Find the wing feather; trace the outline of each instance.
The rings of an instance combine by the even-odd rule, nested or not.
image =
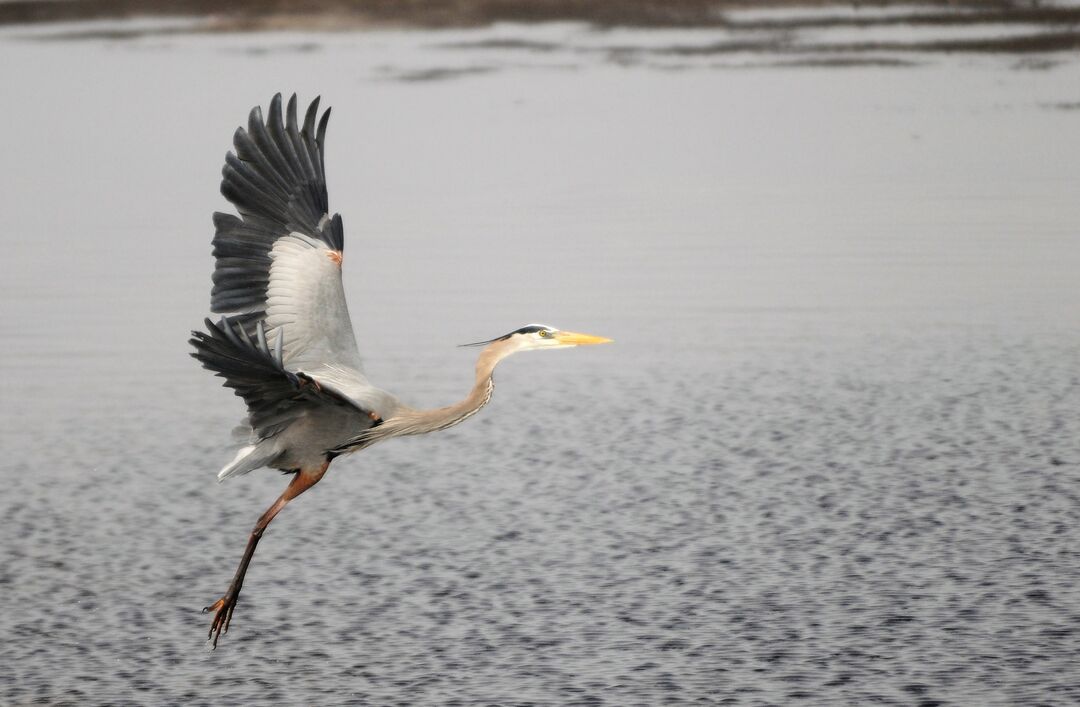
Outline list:
[[[247,334],[279,342],[282,367],[322,377],[343,394],[381,413],[396,403],[391,395],[373,388],[364,375],[344,295],[340,267],[344,241],[341,215],[329,215],[325,173],[325,139],[330,109],[319,115],[319,98],[310,103],[300,123],[294,94],[283,112],[281,93],[272,98],[265,117],[257,105],[249,113],[246,129],[240,126],[232,137],[235,151],[226,155],[220,192],[238,209],[239,215],[214,213],[215,235],[212,249],[216,261],[211,298],[211,311],[225,315]]]
[[[269,345],[267,332],[261,322],[255,325],[253,333],[230,318],[223,318],[216,324],[207,318],[205,322],[207,331],[193,331],[190,341],[195,350],[191,355],[205,367],[225,379],[224,385],[230,388],[245,401],[249,412],[248,423],[259,439],[265,439],[277,434],[307,412],[321,406],[337,406],[352,413],[359,413],[361,418],[368,412],[332,389],[311,383],[312,379],[302,372],[292,372],[285,368],[282,355],[282,338],[279,332],[273,350]]]

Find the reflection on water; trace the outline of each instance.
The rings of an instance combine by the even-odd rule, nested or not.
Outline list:
[[[1080,208],[1074,112],[1047,108],[1075,102],[1079,65],[1068,61],[1035,73],[1011,71],[1013,59],[939,59],[924,66],[662,72],[581,52],[567,71],[565,48],[601,40],[576,25],[444,32],[146,37],[135,42],[0,43],[8,109],[0,137],[3,270],[0,320],[6,536],[0,546],[0,580],[9,602],[0,657],[3,702],[295,703],[412,704],[913,703],[1020,704],[1075,701],[1079,442],[1076,363]],[[336,464],[327,480],[277,519],[252,567],[232,631],[215,654],[206,653],[204,605],[221,593],[253,520],[284,484],[271,472],[215,484],[241,405],[187,357],[185,334],[205,316],[210,272],[209,241],[221,156],[250,106],[292,87],[333,104],[328,168],[332,205],[346,217],[345,282],[371,378],[418,405],[442,404],[463,394],[471,381],[471,352],[454,347],[537,320],[614,337],[615,346],[514,359],[501,366],[493,406],[453,432],[385,445]],[[699,41],[693,32],[653,35],[617,30],[603,42],[662,46]],[[495,66],[447,81],[420,71]]]

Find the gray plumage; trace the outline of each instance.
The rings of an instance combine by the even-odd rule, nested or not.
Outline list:
[[[283,338],[279,333],[272,351],[268,342],[262,321],[257,323],[254,337],[229,318],[222,318],[217,325],[207,318],[205,323],[209,333],[196,331],[189,342],[197,349],[191,354],[206,367],[225,379],[225,386],[233,389],[246,403],[248,410],[247,422],[255,438],[261,442],[280,435],[303,418],[325,414],[323,407],[349,420],[354,429],[371,427],[375,422],[370,411],[361,409],[352,401],[320,385],[306,374],[287,370],[283,362]],[[264,460],[260,466],[274,463],[273,457]],[[271,448],[264,445],[260,450],[260,457]],[[225,477],[239,472],[233,467]]]
[[[247,130],[238,127],[234,135],[235,154],[229,153],[222,171],[221,193],[238,208],[241,218],[220,212],[214,214],[215,233],[213,255],[217,259],[211,296],[211,311],[219,313],[243,313],[247,328],[266,317],[264,308],[272,260],[270,252],[275,241],[283,235],[297,231],[322,242],[332,251],[343,251],[343,228],[340,214],[327,219],[328,199],[325,178],[324,144],[330,109],[324,112],[316,130],[315,125],[319,102],[317,97],[308,108],[302,128],[298,128],[295,95],[289,101],[285,123],[282,119],[281,97],[279,93],[271,101],[268,118],[264,122],[260,106],[251,109]]]
[[[363,373],[341,284],[340,267],[344,244],[341,216],[328,214],[324,151],[329,109],[318,119],[318,98],[308,107],[302,125],[298,121],[295,94],[289,101],[283,117],[281,94],[273,98],[265,121],[260,107],[251,109],[247,126],[234,132],[235,153],[227,154],[220,192],[238,208],[239,216],[215,212],[214,265],[211,311],[226,315],[219,328],[208,324],[209,334],[193,333],[194,356],[225,379],[249,405],[250,441],[219,474],[222,479],[266,465],[287,470],[324,461],[334,444],[316,450],[309,440],[299,440],[305,451],[300,452],[288,429],[313,416],[321,404],[355,409],[359,421],[350,433],[366,428],[402,407],[395,397],[371,385]],[[270,335],[280,349],[277,378],[267,378],[268,363],[252,348],[245,357],[237,354],[242,341]],[[295,370],[325,393],[321,396],[299,395]],[[268,388],[261,400],[255,391],[260,384]],[[232,359],[223,358],[223,350],[231,346]]]

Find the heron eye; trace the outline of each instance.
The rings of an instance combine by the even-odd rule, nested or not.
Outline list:
[[[546,330],[540,330],[539,333],[540,337],[545,338],[550,338],[552,333]]]

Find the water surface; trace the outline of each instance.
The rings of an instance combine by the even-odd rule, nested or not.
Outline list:
[[[0,572],[8,609],[0,620],[0,695],[5,703],[298,704],[1010,704],[1077,701],[1080,436],[1080,289],[1080,143],[1077,131],[1080,65],[1066,57],[916,56],[916,65],[782,67],[699,59],[623,61],[573,46],[647,47],[701,42],[695,33],[594,35],[577,24],[436,32],[182,36],[58,43],[9,34],[0,43],[0,83],[4,88],[0,309],[4,528]],[[185,338],[208,308],[211,223],[222,156],[250,107],[280,90],[322,95],[335,108],[328,139],[331,206],[346,218],[345,284],[371,378],[416,405],[442,405],[468,390],[472,352],[454,347],[537,321],[614,337],[613,347],[516,357],[500,366],[494,403],[470,423],[430,438],[396,441],[336,463],[326,480],[282,513],[260,546],[231,630],[215,653],[206,650],[204,606],[223,592],[254,520],[285,484],[268,470],[217,485],[241,404],[188,358]]]

